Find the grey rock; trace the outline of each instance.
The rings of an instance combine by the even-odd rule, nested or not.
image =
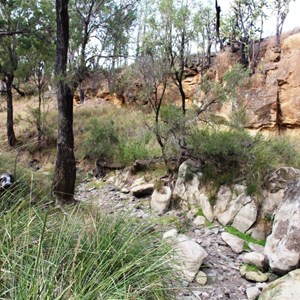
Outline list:
[[[154,188],[154,184],[150,183],[146,184],[145,184],[134,186],[135,187],[131,188],[131,192],[133,196],[140,198],[141,197],[150,196],[153,192]]]
[[[246,289],[246,293],[248,300],[256,300],[260,294],[261,292],[261,291],[258,287],[254,286],[255,287],[250,287]]]
[[[270,267],[274,272],[282,275],[298,267],[300,262],[300,242],[299,244],[300,236],[300,180],[299,180],[291,186],[287,191],[284,197],[284,201],[277,211],[275,218],[271,235],[267,239],[264,252],[269,262]]]
[[[154,191],[151,197],[151,209],[156,212],[160,214],[161,214],[165,213],[168,209],[170,204],[171,196],[171,188],[167,186],[166,186],[159,190],[154,190]]]
[[[265,268],[266,262],[265,257],[262,253],[256,252],[249,252],[251,253],[246,253],[243,257],[243,259],[242,259],[245,264],[251,264],[257,266],[258,268],[262,270]]]
[[[286,275],[272,282],[265,287],[260,295],[259,300],[293,300],[300,299],[300,269],[295,269],[297,270],[292,271]]]

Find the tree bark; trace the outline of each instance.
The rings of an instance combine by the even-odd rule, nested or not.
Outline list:
[[[74,194],[76,175],[76,166],[74,154],[73,116],[73,100],[74,90],[67,82],[66,70],[67,68],[67,59],[69,36],[68,0],[56,0],[56,15],[57,31],[56,54],[55,72],[57,83],[58,124],[57,155],[55,164],[55,168],[52,186],[53,192],[58,203],[66,204],[74,202]]]
[[[14,147],[16,144],[16,139],[14,131],[13,111],[13,102],[12,89],[12,85],[14,77],[15,76],[11,74],[6,76],[6,80],[5,81],[6,85],[7,101],[7,124],[6,122],[7,128],[7,132],[8,144],[12,147]]]

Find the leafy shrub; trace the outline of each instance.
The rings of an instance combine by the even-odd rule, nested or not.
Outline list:
[[[100,122],[97,118],[92,118],[87,128],[88,132],[88,136],[85,142],[85,152],[89,157],[94,158],[101,158],[106,159],[110,161],[114,158],[114,148],[117,147],[119,141],[114,123],[111,121],[104,121]]]
[[[158,147],[153,146],[153,139],[154,141],[153,133],[144,127],[136,127],[132,124],[133,127],[127,127],[117,119],[113,122],[106,118],[93,118],[87,126],[87,137],[84,143],[84,155],[96,159],[101,158],[111,162],[121,163],[127,165],[132,164],[135,160],[142,159],[152,158],[160,155]]]
[[[287,140],[282,138],[265,139],[260,135],[252,136],[245,131],[237,130],[221,131],[207,130],[194,130],[188,140],[191,151],[194,157],[200,159],[203,165],[203,181],[208,182],[213,182],[218,185],[229,184],[246,181],[247,185],[247,193],[251,195],[257,193],[263,187],[265,176],[272,171],[281,166],[292,166],[296,167],[300,166],[300,156],[296,146]]]
[[[240,86],[241,86],[246,78],[249,77],[249,70],[243,66],[241,64],[237,63],[229,70],[225,72],[223,79],[225,83],[225,88],[227,92],[232,93]]]

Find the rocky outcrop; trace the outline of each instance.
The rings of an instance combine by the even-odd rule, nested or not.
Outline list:
[[[246,232],[255,222],[257,217],[257,206],[254,200],[249,196],[245,195],[245,187],[240,185],[235,185],[232,189],[225,187],[221,187],[219,191],[217,196],[217,200],[216,204],[214,208],[214,212],[215,216],[219,222],[223,225],[232,225],[237,229],[242,232]]]
[[[300,180],[299,180],[289,188],[285,194],[282,205],[278,209],[276,213],[272,231],[272,234],[267,239],[265,249],[265,254],[273,271],[279,274],[283,274],[297,268],[300,262],[300,242],[299,244],[300,236]]]
[[[260,295],[259,300],[270,300],[268,299],[277,300],[285,300],[300,299],[300,268],[289,273],[283,277],[276,280],[265,287]]]
[[[210,223],[213,219],[213,212],[212,207],[207,196],[201,188],[201,184],[200,180],[202,176],[201,167],[195,162],[191,160],[188,160],[179,167],[178,175],[174,189],[173,194],[174,200],[179,200],[181,206],[184,210],[188,210],[192,208],[200,208],[207,219]]]

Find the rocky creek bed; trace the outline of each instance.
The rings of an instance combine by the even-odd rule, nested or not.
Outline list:
[[[240,269],[243,264],[243,256],[246,252],[242,250],[235,251],[229,246],[230,242],[224,242],[224,236],[225,229],[218,222],[201,224],[201,218],[197,218],[195,211],[191,211],[186,214],[179,210],[172,209],[163,215],[159,215],[151,210],[150,203],[151,199],[150,196],[142,197],[135,197],[126,189],[121,189],[114,185],[93,179],[93,184],[88,180],[80,184],[77,189],[76,196],[77,200],[91,203],[97,207],[104,213],[115,214],[122,212],[128,212],[129,216],[150,220],[156,230],[166,231],[179,227],[184,231],[184,238],[192,240],[191,248],[195,243],[199,245],[206,251],[207,255],[202,261],[200,271],[193,280],[186,281],[183,277],[183,287],[179,288],[177,294],[177,299],[189,300],[210,299],[256,299],[261,289],[267,284],[258,282],[246,280],[241,274]],[[263,251],[263,247],[249,244],[253,251]],[[257,281],[267,281],[268,277],[266,279]],[[171,220],[170,224],[165,220]]]

